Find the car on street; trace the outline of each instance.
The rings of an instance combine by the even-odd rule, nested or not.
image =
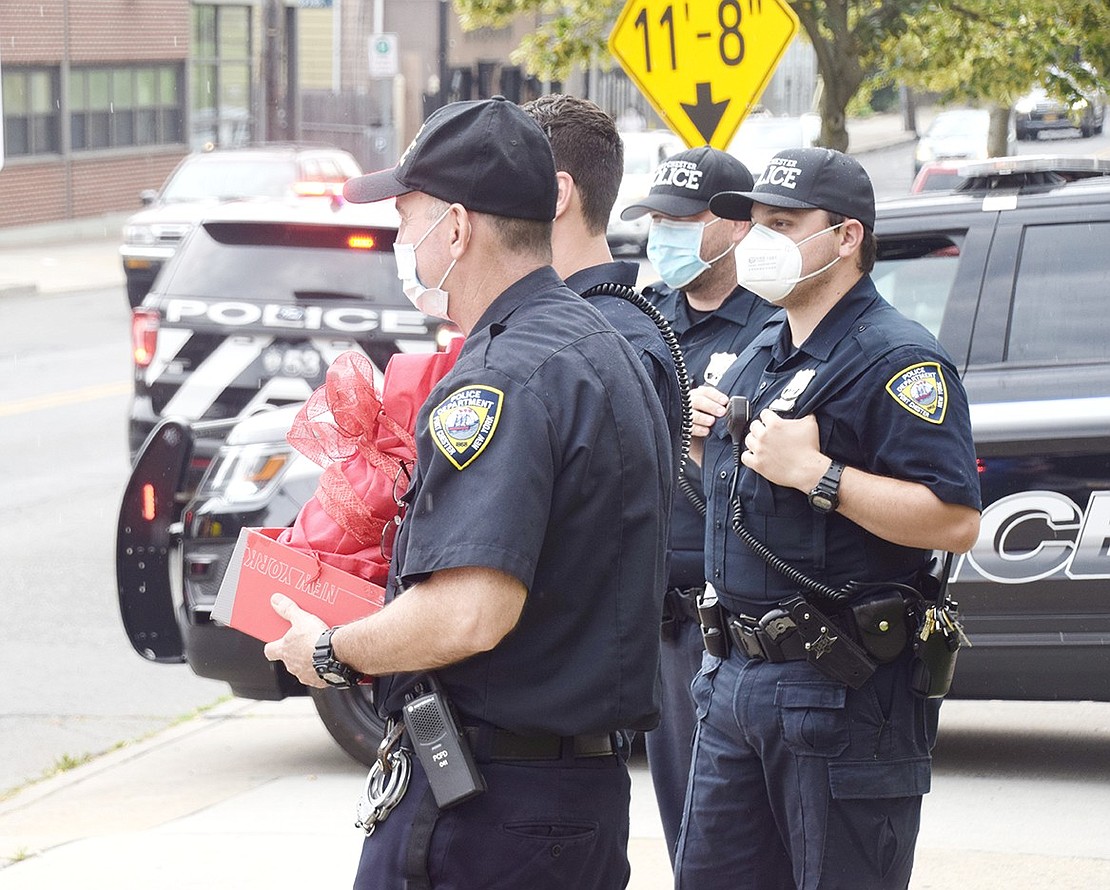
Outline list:
[[[919,139],[915,148],[914,163],[915,175],[928,162],[945,162],[983,160],[990,157],[989,145],[990,113],[988,109],[951,109],[939,112]],[[1011,122],[1007,140],[1007,154],[1015,153],[1016,139]]]
[[[1103,131],[1104,125],[1106,96],[1100,92],[1090,92],[1072,101],[1067,101],[1052,95],[1043,87],[1038,86],[1016,101],[1014,106],[1016,135],[1019,140],[1036,140],[1043,131],[1078,130],[1082,137],[1090,137]]]
[[[651,189],[653,172],[667,158],[685,149],[685,145],[678,136],[668,130],[646,130],[642,131],[622,131],[620,135],[624,149],[624,172],[617,198],[611,211],[607,231],[607,241],[614,250],[630,249],[641,256],[645,252],[650,221],[650,213],[631,220],[622,220],[619,215],[627,207],[643,199]]]
[[[144,208],[127,219],[123,228],[123,243],[120,248],[129,303],[133,307],[138,305],[149,290],[158,274],[189,230],[217,204],[246,199],[288,199],[293,197],[339,200],[344,181],[363,172],[358,163],[348,152],[330,147],[286,144],[269,144],[199,151],[186,156],[169,176],[160,190],[146,190],[139,195]]]

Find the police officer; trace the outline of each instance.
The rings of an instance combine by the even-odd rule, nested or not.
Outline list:
[[[378,676],[381,707],[391,714],[404,703],[400,672],[434,670],[476,759],[488,790],[439,812],[424,771],[414,764],[409,790],[365,842],[355,887],[612,888],[626,884],[630,786],[620,730],[646,730],[657,722],[657,637],[643,616],[660,615],[671,469],[665,418],[631,347],[592,307],[563,285],[550,265],[550,230],[558,192],[548,138],[518,106],[498,98],[449,104],[430,116],[395,168],[353,179],[344,189],[347,200],[364,203],[395,196],[401,220],[395,249],[410,299],[449,316],[467,336],[455,368],[434,388],[417,419],[417,461],[394,551],[388,603],[378,614],[333,629],[279,597],[274,607],[293,624],[288,634],[265,649],[310,686],[360,674]]]
[[[662,279],[643,290],[676,332],[692,386],[717,383],[721,374],[778,309],[737,284],[733,250],[751,226],[747,219],[723,219],[710,212],[709,199],[719,191],[750,189],[754,180],[745,166],[730,154],[707,146],[672,155],[655,171],[649,195],[621,212],[626,220],[651,213],[647,253]],[[663,711],[660,726],[647,735],[646,744],[651,774],[668,848],[672,858],[680,827],[696,717],[689,687],[700,666],[703,649],[693,604],[704,583],[704,505],[698,466],[687,461],[681,484],[692,491],[702,510],[683,492],[676,492],[672,514],[669,573],[661,637]]]
[[[683,404],[674,357],[656,323],[626,298],[616,295],[622,289],[634,297],[640,265],[632,261],[614,261],[606,237],[610,212],[616,200],[623,175],[623,144],[612,118],[591,101],[563,94],[553,94],[531,101],[522,107],[549,136],[557,168],[558,194],[552,238],[553,267],[570,288],[583,296],[633,345],[662,403],[677,455],[681,432]]]
[[[733,650],[724,660],[707,654],[693,689],[699,717],[688,801],[676,859],[676,888],[901,888],[909,883],[922,796],[929,786],[937,703],[912,692],[912,654],[900,595],[914,587],[931,550],[965,552],[977,537],[980,500],[967,400],[953,363],[931,334],[883,301],[869,275],[876,256],[874,196],[870,180],[857,161],[834,150],[809,148],[779,151],[751,190],[716,195],[709,205],[718,216],[746,218],[750,209],[753,227],[736,252],[739,282],[785,309],[785,319],[766,328],[699,403],[708,499],[705,571],[723,606]],[[889,601],[884,621],[896,643],[880,660],[855,617]],[[750,424],[740,403],[726,401],[742,395],[750,400]],[[826,586],[815,592],[792,571]]]

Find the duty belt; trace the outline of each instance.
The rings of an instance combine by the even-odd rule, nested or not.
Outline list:
[[[704,590],[704,585],[686,588],[672,587],[667,589],[664,596],[663,613],[661,628],[661,639],[668,641],[674,639],[677,633],[677,625],[687,621],[698,622],[698,616],[696,602],[698,598]]]
[[[609,756],[615,754],[619,747],[612,733],[598,733],[561,736],[551,734],[519,735],[497,727],[486,726],[464,726],[463,731],[477,761],[539,761],[558,760],[567,757],[580,758]]]
[[[803,640],[798,633],[795,622],[786,614],[757,620],[745,615],[735,615],[725,611],[726,625],[731,640],[748,658],[776,663],[806,659],[807,655]]]

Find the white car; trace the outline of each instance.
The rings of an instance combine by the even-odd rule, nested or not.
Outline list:
[[[987,109],[954,109],[938,113],[923,136],[919,138],[915,152],[915,175],[925,164],[935,161],[974,161],[990,158],[989,145],[990,113]],[[1016,154],[1016,133],[1011,119],[1007,141],[1006,155]]]
[[[798,116],[776,116],[761,114],[748,117],[743,120],[728,147],[728,152],[741,161],[756,179],[779,150],[790,148],[812,147],[818,143],[821,127],[821,118],[819,114],[808,113]]]
[[[645,251],[651,215],[645,214],[633,220],[622,220],[619,215],[627,207],[643,199],[651,189],[653,171],[667,158],[687,148],[680,138],[669,130],[640,131],[620,133],[624,146],[624,174],[617,199],[612,209],[607,230],[607,238],[611,246],[615,248],[632,246],[640,255]]]

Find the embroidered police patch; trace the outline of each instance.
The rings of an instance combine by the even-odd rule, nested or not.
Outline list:
[[[941,367],[936,362],[923,362],[911,366],[899,372],[886,384],[886,391],[902,406],[916,416],[931,423],[938,424],[943,423],[947,405],[947,390]]]
[[[497,426],[504,397],[503,392],[491,387],[476,386],[461,388],[450,395],[433,410],[429,422],[429,428],[436,446],[458,470],[464,469],[478,457],[491,440]]]

